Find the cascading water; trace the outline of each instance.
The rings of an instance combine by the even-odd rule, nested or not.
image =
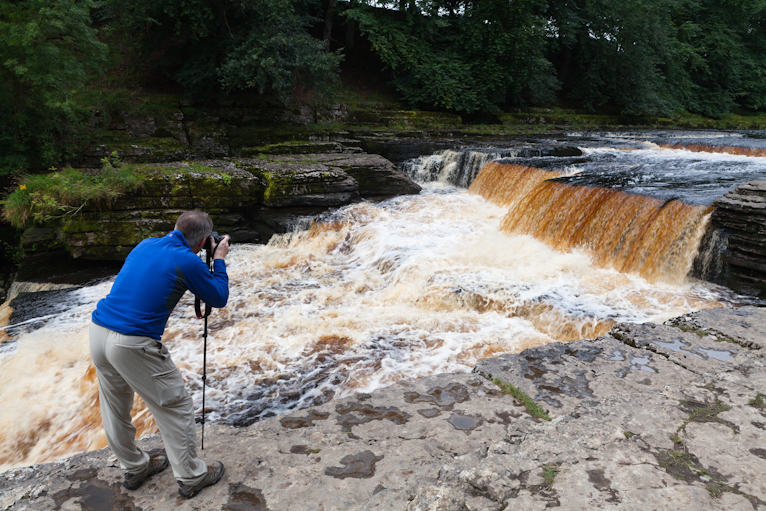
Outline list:
[[[264,417],[439,372],[468,371],[482,358],[552,342],[599,336],[617,322],[661,321],[692,310],[725,305],[743,299],[714,284],[675,278],[694,249],[694,231],[704,223],[706,209],[593,187],[575,187],[559,181],[573,174],[568,167],[554,172],[493,162],[475,179],[471,175],[479,157],[463,159],[463,178],[457,165],[444,175],[445,166],[431,176],[473,184],[470,192],[441,183],[425,183],[422,194],[347,206],[323,218],[309,229],[273,238],[268,245],[235,245],[227,261],[231,286],[229,306],[211,315],[208,357],[207,418],[216,422],[243,426]],[[75,289],[54,291],[57,306],[4,330],[8,336],[0,346],[0,370],[5,377],[0,393],[0,470],[49,460],[105,445],[98,412],[98,395],[88,348],[87,329],[91,310],[109,290],[112,279]],[[193,316],[193,297],[186,295],[171,316],[164,338],[201,414],[202,323]],[[133,412],[140,433],[156,431],[149,415],[138,399]],[[683,246],[651,260],[631,255],[667,243]]]
[[[438,182],[463,188],[467,188],[473,181],[487,162],[505,156],[513,156],[515,152],[508,150],[502,152],[487,152],[472,150],[455,151],[451,150],[444,150],[429,156],[422,157],[404,163],[404,169],[418,182]]]
[[[487,165],[468,190],[496,203],[510,207],[501,224],[501,231],[510,234],[529,234],[558,250],[587,249],[593,256],[594,262],[600,266],[612,267],[623,273],[637,273],[651,281],[681,282],[685,278],[690,269],[713,208],[689,205],[676,201],[665,201],[600,187],[573,186],[550,180],[560,177],[560,173],[548,172],[537,169],[493,162]]]

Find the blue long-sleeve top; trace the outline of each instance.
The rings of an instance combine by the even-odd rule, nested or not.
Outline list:
[[[215,260],[212,275],[205,263],[191,251],[189,244],[179,230],[175,230],[162,238],[147,238],[137,245],[128,256],[107,297],[99,301],[92,315],[93,322],[104,327],[126,335],[145,336],[160,340],[169,316],[187,288],[205,303],[213,307],[222,308],[227,304],[229,294],[226,267],[224,260]]]

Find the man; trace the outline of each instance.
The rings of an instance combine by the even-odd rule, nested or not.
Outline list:
[[[211,235],[213,224],[207,213],[194,209],[180,215],[173,231],[163,238],[147,238],[131,251],[118,275],[108,296],[100,301],[92,315],[90,331],[90,350],[97,372],[102,420],[108,442],[126,474],[123,485],[130,490],[139,488],[146,478],[165,469],[169,463],[180,486],[179,494],[190,499],[203,488],[217,483],[225,473],[221,461],[210,467],[197,457],[193,402],[185,387],[182,377],[161,340],[168,317],[187,288],[209,306],[223,308],[228,300],[228,278],[224,260],[229,251],[228,237],[224,237],[214,251],[214,274],[197,255],[208,240],[214,245]],[[143,399],[157,423],[167,452],[150,456],[136,445],[134,428],[130,416],[135,392]]]

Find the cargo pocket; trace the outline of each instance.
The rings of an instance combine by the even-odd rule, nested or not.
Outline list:
[[[153,376],[159,400],[161,406],[171,406],[176,404],[186,397],[186,391],[183,379],[180,373],[176,368],[162,373],[154,374]]]

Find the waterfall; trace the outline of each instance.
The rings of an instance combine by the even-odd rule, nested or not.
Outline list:
[[[402,168],[415,180],[421,182],[439,182],[464,188],[468,188],[487,162],[498,158],[514,156],[514,152],[507,150],[502,152],[486,152],[475,150],[465,150],[459,151],[445,150],[434,154],[418,158],[404,163]]]
[[[591,255],[595,263],[602,267],[611,267],[623,273],[636,273],[652,282],[682,282],[691,268],[713,208],[689,205],[675,200],[666,201],[602,187],[574,186],[552,180],[562,174],[528,167],[498,163],[489,163],[468,191],[509,208],[501,223],[501,230],[506,233],[531,235],[558,250],[586,249]]]
[[[659,146],[667,149],[684,150],[693,152],[714,153],[720,153],[752,157],[762,157],[766,156],[766,149],[754,147],[724,146],[718,146],[706,144],[684,144],[679,142],[674,144],[662,144]]]

